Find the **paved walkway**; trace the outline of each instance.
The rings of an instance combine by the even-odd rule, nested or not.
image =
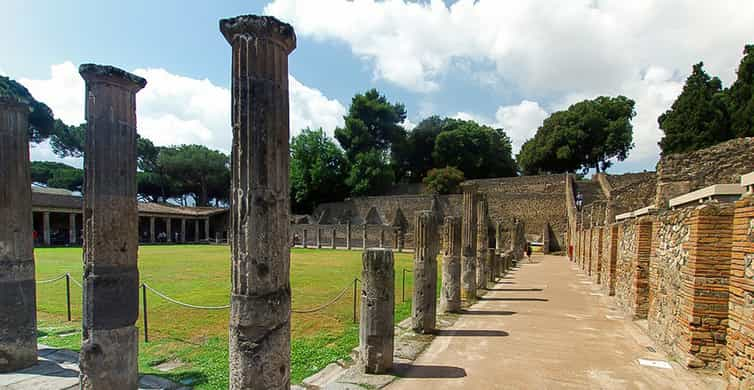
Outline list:
[[[531,389],[723,389],[724,385],[719,377],[691,372],[670,361],[671,368],[658,368],[639,365],[638,358],[668,361],[638,324],[625,319],[612,302],[615,298],[607,297],[564,257],[535,255],[533,264],[524,264],[504,278],[477,304],[472,307],[448,330],[443,330],[422,355],[410,366],[401,368],[403,378],[393,383],[389,389]]]

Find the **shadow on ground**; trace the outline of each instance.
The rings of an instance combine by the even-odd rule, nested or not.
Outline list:
[[[425,365],[419,365],[399,363],[395,363],[391,373],[396,376],[402,378],[459,378],[466,377],[466,373],[465,369],[459,367],[449,366]]]

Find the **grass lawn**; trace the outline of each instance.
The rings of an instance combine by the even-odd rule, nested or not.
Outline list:
[[[352,297],[353,279],[361,274],[361,252],[323,249],[293,249],[291,253],[291,285],[294,310],[311,308],[327,302],[348,286],[348,293],[335,304],[317,313],[292,315],[292,381],[296,383],[334,361],[348,356],[352,348],[358,345],[358,325],[352,322],[353,301]],[[148,292],[149,343],[143,343],[141,311],[138,324],[142,339],[139,346],[140,372],[158,374],[200,389],[225,389],[228,384],[228,310],[198,310],[178,306]],[[141,281],[173,298],[196,305],[219,306],[228,304],[230,287],[230,255],[228,246],[189,245],[173,246],[142,246],[139,251],[139,265]],[[37,285],[37,299],[40,342],[54,346],[78,350],[81,340],[81,290],[71,283],[72,307],[72,322],[66,319],[65,282],[61,281]],[[37,280],[51,279],[67,272],[80,283],[82,275],[82,248],[39,248],[35,250]],[[410,315],[411,273],[406,275],[406,302],[401,304],[401,277],[403,268],[412,269],[412,255],[395,253],[396,295],[396,320],[400,321]],[[165,373],[153,367],[167,361],[180,361],[183,366]]]

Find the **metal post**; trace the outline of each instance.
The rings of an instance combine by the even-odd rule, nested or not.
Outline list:
[[[71,319],[71,310],[70,289],[70,274],[66,272],[65,276],[66,286],[66,293],[67,315],[67,319],[70,323]]]
[[[146,343],[149,341],[148,336],[148,325],[147,302],[147,291],[146,286],[143,282],[142,285],[142,290],[143,312],[144,334],[144,342]]]

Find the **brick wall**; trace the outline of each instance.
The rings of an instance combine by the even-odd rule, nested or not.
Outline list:
[[[741,390],[754,388],[754,197],[748,195],[736,203],[733,227],[729,298],[729,325],[727,337],[727,373],[730,389]]]

